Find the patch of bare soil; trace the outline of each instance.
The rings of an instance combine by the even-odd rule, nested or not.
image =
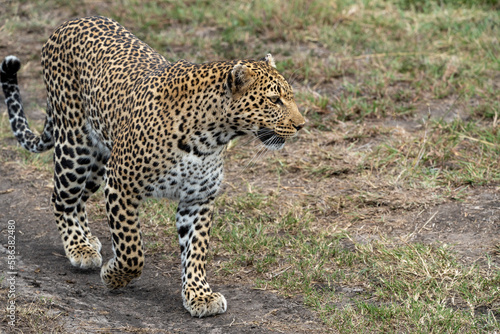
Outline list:
[[[500,231],[500,187],[490,186],[492,187],[481,187],[470,190],[467,197],[461,201],[447,202],[405,218],[410,222],[405,229],[397,229],[393,232],[405,236],[412,241],[417,241],[425,243],[434,243],[438,242],[450,245],[468,263],[473,262],[486,263],[486,254],[497,254]],[[496,255],[490,259],[498,265],[500,260]]]
[[[0,332],[27,333],[37,332],[98,333],[264,333],[298,333],[325,332],[320,320],[297,301],[281,298],[269,292],[255,290],[250,287],[233,282],[212,285],[214,290],[222,292],[228,300],[228,311],[222,315],[201,319],[193,318],[183,309],[181,296],[180,261],[169,262],[154,256],[148,256],[145,270],[140,279],[133,281],[128,287],[117,292],[107,291],[101,283],[98,270],[80,270],[71,266],[64,253],[49,203],[50,189],[46,173],[23,169],[15,162],[0,165],[0,228],[1,242],[0,253],[3,273],[15,271],[16,316],[18,321],[15,328],[8,325],[9,318],[3,314],[0,324]],[[16,240],[16,263],[13,271],[7,267],[8,220],[15,220]],[[111,245],[107,228],[104,224],[94,224],[90,223],[103,244],[103,259],[111,258]],[[3,310],[7,306],[10,283],[7,276],[1,281],[0,304]],[[10,151],[4,149],[1,160],[7,160]],[[34,317],[40,320],[35,324],[28,322]]]

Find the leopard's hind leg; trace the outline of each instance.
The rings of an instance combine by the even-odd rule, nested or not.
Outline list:
[[[57,226],[63,242],[66,255],[74,266],[83,268],[100,267],[102,263],[102,258],[100,254],[101,244],[97,237],[92,235],[89,228],[85,205],[89,196],[97,190],[101,184],[104,171],[105,158],[101,156],[97,159],[98,155],[90,147],[73,147],[67,142],[62,143],[56,142],[54,153],[55,170],[54,175],[54,190],[52,199]],[[71,134],[66,134],[66,138],[70,138]],[[78,131],[74,129],[66,132]],[[86,139],[74,139],[84,141]]]
[[[79,108],[81,104],[77,96],[66,94],[65,99],[76,98],[70,103],[64,103],[52,98],[50,102],[54,110],[54,132],[55,136],[54,155],[54,189],[52,200],[57,226],[62,239],[66,255],[74,266],[85,268],[100,267],[102,263],[102,258],[100,254],[101,244],[97,238],[91,234],[88,223],[85,205],[91,194],[97,191],[102,182],[105,171],[105,165],[109,155],[107,150],[97,144],[90,135],[83,111]]]
[[[81,196],[79,205],[80,205],[78,220],[89,241],[93,248],[100,252],[101,248],[101,244],[98,238],[92,234],[88,225],[88,220],[85,208],[85,205],[88,198],[98,190],[103,182],[103,180],[105,173],[105,166],[109,156],[109,152],[106,150],[102,150],[96,147],[91,148],[92,154],[92,158],[90,163],[87,168],[88,172],[88,176],[85,183],[85,187]]]
[[[37,135],[30,130],[21,99],[17,78],[17,73],[21,65],[20,60],[14,56],[7,56],[0,65],[0,80],[8,108],[9,118],[13,133],[23,147],[32,152],[39,153],[55,147],[54,154],[55,169],[54,176],[54,189],[52,200],[58,228],[62,238],[67,256],[73,265],[85,268],[101,265],[102,260],[99,252],[101,247],[98,239],[91,235],[88,225],[85,209],[85,202],[91,193],[95,192],[101,183],[104,170],[105,159],[92,145],[92,141],[85,132],[84,115],[80,95],[68,88],[78,89],[78,80],[70,75],[57,74],[52,71],[45,71],[48,95],[47,104],[47,117],[42,135]]]

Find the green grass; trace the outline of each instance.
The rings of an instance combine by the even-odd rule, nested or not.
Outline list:
[[[144,232],[146,253],[150,255],[159,253],[165,256],[171,256],[174,254],[178,257],[178,239],[176,234],[175,217],[177,204],[175,203],[159,199],[152,199],[145,202],[142,206],[139,219]]]
[[[482,185],[500,181],[500,174],[498,168],[498,158],[500,154],[500,132],[497,127],[482,126],[476,121],[465,122],[457,120],[448,123],[441,120],[426,122],[426,130],[419,136],[410,141],[405,138],[393,138],[376,147],[372,154],[366,156],[368,163],[373,164],[374,169],[398,175],[398,179],[407,178],[411,182],[424,182],[429,186],[434,187],[439,184],[456,186],[467,185]],[[395,165],[397,169],[392,169]]]
[[[219,204],[233,208],[232,212],[220,214],[213,234],[216,245],[212,256],[229,258],[222,263],[218,273],[222,275],[231,275],[252,272],[257,276],[256,287],[280,292],[291,297],[299,294],[304,296],[304,302],[319,313],[326,323],[344,333],[401,332],[441,333],[490,331],[498,328],[497,318],[499,310],[500,284],[500,272],[496,269],[486,269],[475,265],[462,263],[449,245],[441,244],[432,245],[408,243],[387,239],[365,243],[352,242],[346,232],[332,233],[320,231],[311,231],[310,220],[312,216],[308,214],[299,218],[292,212],[282,215],[273,215],[267,206],[263,207],[253,194],[232,200],[223,197]],[[347,297],[346,291],[358,291]]]
[[[27,41],[40,46],[54,28],[67,18],[97,13],[115,18],[171,61],[184,58],[194,62],[239,58],[260,58],[270,51],[276,57],[278,69],[294,86],[297,104],[309,121],[301,136],[290,143],[285,152],[256,159],[247,167],[255,151],[244,138],[228,151],[228,166],[238,166],[239,173],[228,173],[229,190],[217,200],[209,261],[218,263],[213,273],[219,277],[246,276],[252,286],[303,300],[328,326],[344,333],[476,333],[500,331],[499,266],[483,251],[487,263],[464,261],[453,246],[437,242],[415,243],[394,236],[381,229],[393,219],[405,219],[403,226],[415,223],[410,218],[437,204],[470,199],[470,192],[498,188],[500,145],[498,83],[500,68],[500,16],[498,0],[444,0],[342,0],[338,1],[316,0],[229,2],[192,0],[186,1],[111,1],[102,10],[97,2],[44,1],[6,2],[7,11],[0,13],[0,46],[12,47],[13,36],[31,36]],[[141,218],[147,255],[159,255],[167,261],[179,259],[175,223],[175,203],[154,200],[144,204]],[[20,51],[26,64],[20,74],[31,110],[44,102],[36,96],[42,92],[38,53],[29,45]],[[50,153],[39,157],[15,148],[13,155],[20,164],[50,170]],[[0,141],[11,137],[7,118],[0,118]],[[41,124],[34,122],[33,127],[40,130]]]
[[[16,163],[22,166],[30,166],[36,168],[37,170],[45,172],[49,174],[53,174],[52,157],[52,151],[41,153],[43,154],[32,154],[19,145],[16,145],[14,151],[18,161],[13,162],[10,156],[7,159],[0,155],[0,161],[3,163]],[[10,139],[13,137],[10,126],[7,113],[0,116],[0,140]],[[33,131],[40,133],[43,128],[43,124],[30,122],[30,125]],[[7,149],[7,148],[12,149],[13,147],[4,143],[0,144],[0,148]]]

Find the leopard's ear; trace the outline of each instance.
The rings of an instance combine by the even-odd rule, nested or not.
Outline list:
[[[271,67],[276,68],[275,60],[274,59],[272,55],[272,53],[271,55],[270,53],[266,55],[264,59]]]
[[[236,64],[233,68],[228,74],[227,82],[227,86],[233,97],[243,94],[248,88],[255,80],[255,73],[249,68],[245,65],[241,64]]]

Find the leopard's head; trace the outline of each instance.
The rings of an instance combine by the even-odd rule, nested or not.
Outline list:
[[[254,135],[262,141],[267,148],[275,150],[280,149],[284,146],[285,140],[294,136],[305,124],[305,119],[300,113],[295,102],[292,89],[288,82],[277,72],[273,56],[269,54],[264,58],[258,61],[243,61],[236,64],[227,76],[226,88],[231,100],[229,114],[236,131]]]

